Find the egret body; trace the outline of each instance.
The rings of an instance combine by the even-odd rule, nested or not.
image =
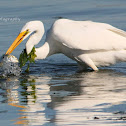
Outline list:
[[[36,55],[37,55],[36,59],[45,59],[45,58],[54,54],[61,53],[74,60],[78,63],[80,70],[84,70],[90,67],[94,70],[98,70],[99,65],[100,66],[109,66],[109,65],[117,63],[117,62],[126,61],[126,32],[117,28],[114,27],[108,24],[89,21],[75,21],[67,19],[60,19],[54,22],[54,23],[47,33],[46,38],[44,45],[39,48],[36,48]],[[10,54],[20,43],[30,35],[29,39],[26,43],[26,50],[28,55],[31,51],[34,45],[37,45],[40,41],[44,33],[44,27],[42,22],[40,21],[31,21],[27,23],[24,26],[18,36],[9,48],[6,54]]]

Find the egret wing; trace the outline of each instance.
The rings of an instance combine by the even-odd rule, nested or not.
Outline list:
[[[116,28],[108,24],[102,23],[98,23],[90,21],[74,21],[63,19],[62,20],[55,22],[52,28],[52,31],[54,39],[66,46],[73,49],[86,50],[115,50],[126,49],[126,32],[122,30]]]

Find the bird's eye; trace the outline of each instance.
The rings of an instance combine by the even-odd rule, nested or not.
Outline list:
[[[25,34],[28,34],[29,33],[29,29],[27,29]]]
[[[29,29],[27,29],[26,32],[29,32]]]

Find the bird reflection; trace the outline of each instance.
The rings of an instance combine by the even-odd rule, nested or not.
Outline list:
[[[126,74],[118,73],[112,70],[101,70],[98,72],[92,72],[76,73],[71,75],[55,76],[49,76],[43,75],[35,77],[31,75],[19,78],[0,79],[0,89],[3,100],[1,103],[6,101],[9,105],[19,109],[13,114],[15,114],[15,118],[10,120],[13,120],[14,124],[31,125],[48,125],[52,123],[57,124],[63,123],[65,120],[72,124],[72,120],[76,121],[78,118],[78,121],[82,121],[81,116],[76,117],[71,115],[75,114],[80,115],[83,113],[87,113],[84,117],[88,115],[88,111],[93,112],[100,110],[107,110],[100,107],[108,107],[107,104],[100,106],[100,104],[105,103],[109,103],[110,106],[124,101],[125,97],[124,97],[126,77]],[[57,120],[62,120],[61,122],[57,122]],[[69,111],[69,114],[65,113]],[[16,114],[18,117],[16,118]],[[71,118],[71,120],[67,119]]]

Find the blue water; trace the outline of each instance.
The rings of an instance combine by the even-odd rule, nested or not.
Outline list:
[[[125,126],[126,124],[126,63],[122,63],[118,64],[108,67],[102,68],[97,72],[87,72],[77,73],[77,64],[63,55],[59,54],[60,55],[55,55],[43,60],[36,61],[36,64],[31,65],[29,75],[23,72],[19,77],[13,76],[5,78],[0,78],[0,125],[5,126],[12,126],[16,125],[23,126],[68,126],[73,125],[78,126],[82,125],[93,126],[107,126],[105,125],[114,126]],[[76,20],[91,20],[99,22],[103,22],[108,23],[121,29],[126,30],[126,0],[62,0],[64,1],[58,0],[27,0],[17,1],[18,0],[11,1],[8,0],[4,1],[0,1],[0,53],[0,57],[5,53],[20,31],[23,25],[27,22],[33,20],[39,20],[43,21],[45,28],[45,34],[41,42],[37,46],[37,47],[42,45],[45,38],[46,32],[51,26],[53,22],[59,18],[66,18]],[[12,54],[18,58],[20,54],[25,47],[25,41],[16,48]],[[25,67],[21,70],[25,71]]]

